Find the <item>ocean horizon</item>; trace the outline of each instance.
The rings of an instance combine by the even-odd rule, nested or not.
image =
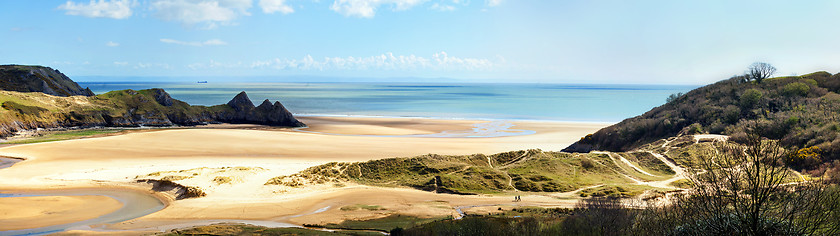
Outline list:
[[[620,84],[521,84],[499,83],[431,83],[329,82],[310,83],[298,82],[266,83],[195,83],[127,82],[78,82],[83,87],[89,87],[96,95],[115,90],[161,88],[166,90],[173,98],[195,105],[216,105],[226,103],[241,91],[245,91],[256,106],[264,100],[279,101],[295,115],[306,116],[400,117],[411,117],[445,119],[515,120],[561,121],[578,122],[616,122],[638,115],[664,103],[669,94],[689,91],[700,86],[692,85],[642,85]]]

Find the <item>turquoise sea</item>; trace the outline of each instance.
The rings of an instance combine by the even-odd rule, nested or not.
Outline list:
[[[174,98],[196,105],[213,105],[226,103],[238,93],[245,90],[256,106],[265,99],[280,102],[296,115],[310,115],[420,117],[461,119],[513,119],[536,120],[614,122],[640,114],[664,103],[667,96],[679,92],[686,92],[699,86],[673,85],[533,84],[476,84],[386,83],[126,83],[80,82],[81,87],[88,87],[98,94],[113,90],[163,88]]]

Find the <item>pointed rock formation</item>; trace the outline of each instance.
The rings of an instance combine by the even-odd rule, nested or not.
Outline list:
[[[231,100],[226,104],[234,109],[234,110],[238,111],[242,111],[249,110],[254,108],[254,106],[252,102],[247,95],[245,91],[243,91],[238,94]]]
[[[235,96],[235,97],[226,104],[233,109],[233,114],[220,115],[219,120],[223,122],[234,123],[261,124],[276,126],[301,127],[306,125],[299,121],[279,102],[272,103],[267,99],[262,102],[258,107],[255,107],[244,91]]]
[[[272,109],[272,105],[270,101],[267,99],[265,99],[257,108],[257,109],[262,110],[270,110]]]

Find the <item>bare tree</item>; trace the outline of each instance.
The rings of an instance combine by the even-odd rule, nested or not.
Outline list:
[[[748,75],[750,79],[754,80],[758,83],[761,83],[765,79],[769,78],[771,76],[776,72],[776,68],[768,63],[760,62],[754,62],[749,68]]]
[[[724,144],[719,152],[710,153],[699,162],[700,169],[693,172],[689,177],[696,187],[687,194],[676,199],[666,212],[656,213],[684,219],[675,221],[667,227],[674,230],[668,233],[680,235],[830,235],[840,233],[834,214],[840,209],[840,194],[820,179],[806,181],[798,177],[782,163],[783,149],[775,142],[764,140],[756,134],[750,134],[745,147],[732,144]]]

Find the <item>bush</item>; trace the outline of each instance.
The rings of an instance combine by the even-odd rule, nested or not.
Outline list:
[[[782,91],[782,94],[786,96],[806,96],[811,88],[806,84],[801,82],[794,82],[786,85],[784,87]]]
[[[741,107],[746,108],[752,108],[757,105],[762,98],[762,92],[756,89],[747,89],[740,97],[740,101]]]
[[[698,123],[694,123],[687,128],[686,133],[690,135],[703,133],[703,130],[702,125],[701,125]]]
[[[585,169],[590,169],[594,167],[595,165],[594,161],[587,159],[581,159],[581,167]]]

